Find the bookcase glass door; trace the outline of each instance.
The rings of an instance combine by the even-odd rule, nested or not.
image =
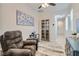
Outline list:
[[[45,41],[49,41],[49,19],[45,19],[47,20],[41,20],[41,40]]]

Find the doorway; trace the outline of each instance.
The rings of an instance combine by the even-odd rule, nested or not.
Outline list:
[[[65,43],[65,39],[66,31],[66,27],[65,23],[66,25],[66,20],[64,16],[63,17],[59,16],[61,17],[57,16],[55,19],[55,39],[56,43],[57,43],[62,46],[64,47]]]
[[[65,36],[65,18],[61,18],[57,19],[57,37],[61,37]]]

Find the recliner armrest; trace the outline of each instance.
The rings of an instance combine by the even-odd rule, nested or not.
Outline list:
[[[22,44],[27,45],[36,45],[37,44],[36,40],[27,40],[22,42],[24,43]]]

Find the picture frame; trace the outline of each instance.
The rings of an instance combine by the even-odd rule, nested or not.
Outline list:
[[[26,13],[21,12],[23,11],[16,10],[16,24],[19,25],[32,26],[34,26],[34,17],[31,16],[26,14]]]

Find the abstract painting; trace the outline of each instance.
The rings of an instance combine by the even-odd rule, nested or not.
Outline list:
[[[31,16],[26,14],[27,13],[24,13],[18,10],[16,10],[16,22],[19,26],[20,25],[33,26],[34,24],[34,17]]]

